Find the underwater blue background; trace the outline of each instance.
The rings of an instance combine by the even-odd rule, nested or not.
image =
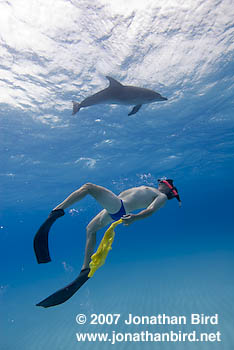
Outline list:
[[[110,349],[110,343],[92,342],[76,343],[76,332],[106,332],[114,330],[121,332],[137,332],[143,330],[162,332],[173,330],[212,332],[220,331],[222,342],[192,343],[118,343],[112,346],[118,349],[212,349],[232,350],[234,346],[234,292],[233,183],[234,163],[233,78],[234,66],[233,55],[234,39],[232,2],[227,0],[219,1],[127,1],[32,1],[2,1],[0,5],[0,38],[1,42],[0,73],[0,148],[0,278],[0,350],[83,349]],[[105,186],[118,193],[127,188],[144,184],[156,186],[158,178],[164,176],[173,178],[180,194],[182,207],[175,201],[168,202],[165,207],[146,220],[139,221],[128,227],[118,226],[113,247],[104,266],[67,302],[57,307],[46,309],[35,307],[36,303],[73,280],[79,272],[83,261],[86,225],[102,208],[91,198],[86,198],[66,211],[66,215],[55,223],[50,236],[51,264],[37,265],[33,250],[33,236],[52,208],[85,182],[92,182]],[[100,105],[82,109],[76,116],[71,116],[72,100],[80,101],[85,97],[108,86],[106,74],[126,84],[150,88],[168,97],[168,101],[146,105],[135,115],[129,117],[130,106]],[[124,318],[130,313],[137,315],[189,315],[194,312],[209,315],[219,314],[219,325],[175,326],[128,326],[122,324],[107,326],[78,325],[74,319],[79,312],[88,316],[94,313],[120,313]],[[97,235],[99,242],[105,230]]]

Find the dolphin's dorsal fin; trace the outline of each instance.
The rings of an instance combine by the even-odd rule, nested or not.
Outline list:
[[[123,85],[116,80],[109,76],[106,76],[106,77],[109,81],[110,85],[108,86],[114,88],[119,87],[123,87]]]

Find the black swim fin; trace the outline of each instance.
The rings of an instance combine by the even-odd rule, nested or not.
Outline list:
[[[41,226],[37,232],[34,238],[34,249],[38,264],[39,263],[46,263],[51,261],[48,244],[48,237],[50,229],[52,225],[56,220],[58,218],[64,215],[65,214],[63,209],[58,209],[52,211],[49,216],[46,220]]]
[[[79,275],[73,282],[61,289],[56,292],[37,304],[35,305],[37,306],[41,306],[45,308],[46,308],[58,305],[63,303],[73,296],[82,285],[89,279],[88,275],[90,271],[90,268],[87,268],[83,270],[82,269]]]

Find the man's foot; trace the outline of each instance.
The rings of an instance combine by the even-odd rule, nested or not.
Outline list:
[[[56,219],[64,215],[65,215],[65,213],[63,209],[56,209],[52,210],[48,217],[49,218],[54,218]]]

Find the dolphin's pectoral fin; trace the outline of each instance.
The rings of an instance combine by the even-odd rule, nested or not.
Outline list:
[[[140,104],[135,106],[134,106],[131,112],[127,114],[129,115],[128,116],[135,114],[138,112],[142,105]]]
[[[109,81],[110,85],[108,86],[112,88],[117,87],[123,87],[123,85],[116,80],[109,76],[106,76],[106,77]]]

